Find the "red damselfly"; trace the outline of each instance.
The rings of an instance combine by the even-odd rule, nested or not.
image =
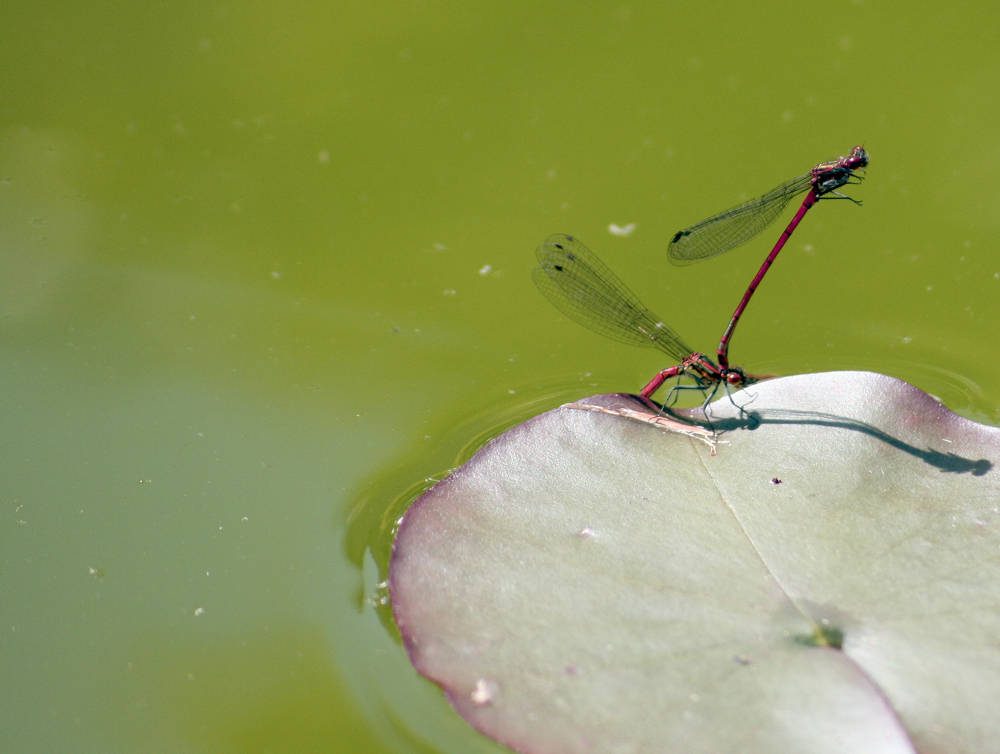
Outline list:
[[[692,387],[709,392],[705,405],[711,400],[720,385],[743,387],[761,379],[747,374],[739,367],[721,368],[701,353],[693,352],[677,334],[652,313],[598,257],[575,238],[561,234],[552,236],[535,251],[539,263],[533,272],[533,278],[540,291],[562,312],[580,324],[604,336],[631,345],[657,348],[675,361],[675,365],[661,371],[642,389],[641,396],[648,398],[670,377],[686,375],[695,382]]]
[[[767,271],[807,211],[821,198],[843,198],[860,205],[861,202],[838,192],[839,187],[862,181],[862,176],[855,175],[855,171],[867,167],[869,160],[868,154],[861,146],[855,146],[847,157],[818,165],[806,174],[785,182],[759,197],[745,202],[676,233],[668,246],[668,255],[671,262],[680,266],[718,256],[749,241],[771,225],[779,216],[793,196],[808,191],[799,209],[767,257],[745,293],[720,341],[717,352],[719,369],[724,372],[729,369],[728,354],[729,343],[736,326],[748,303]]]

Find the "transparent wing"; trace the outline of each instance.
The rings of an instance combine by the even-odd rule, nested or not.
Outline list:
[[[742,245],[762,232],[778,218],[792,197],[809,189],[812,175],[807,174],[783,183],[761,196],[738,205],[676,233],[668,248],[668,255],[671,262],[677,265],[685,265],[720,255]]]
[[[540,291],[563,313],[578,323],[606,337],[631,345],[656,348],[671,356],[678,364],[692,353],[679,336],[643,305],[612,271],[581,243],[572,237],[563,235],[553,235],[537,249],[536,254],[539,264],[533,271],[533,278]]]

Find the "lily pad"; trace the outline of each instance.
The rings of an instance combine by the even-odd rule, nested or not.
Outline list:
[[[852,752],[982,752],[996,748],[1000,730],[995,700],[1000,674],[1000,430],[961,418],[918,389],[880,374],[847,372],[774,379],[715,402],[708,411],[719,441],[649,424],[650,405],[631,395],[603,395],[581,402],[613,413],[564,407],[540,415],[502,435],[414,503],[401,522],[390,563],[390,594],[395,618],[413,666],[444,689],[455,709],[481,732],[519,751],[541,754],[569,752]],[[677,413],[697,420],[701,409]]]

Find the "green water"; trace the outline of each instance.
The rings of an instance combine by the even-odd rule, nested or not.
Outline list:
[[[484,752],[495,748],[457,720],[434,687],[414,676],[378,602],[393,518],[424,480],[447,471],[494,431],[548,407],[593,393],[636,390],[664,364],[657,354],[606,341],[560,316],[531,285],[534,248],[552,232],[577,234],[694,347],[711,351],[776,232],[723,258],[681,270],[666,263],[671,233],[863,144],[873,157],[865,184],[851,190],[865,205],[826,201],[809,214],[754,299],[732,344],[732,360],[757,373],[785,374],[861,368],[903,377],[973,419],[1000,422],[1000,357],[994,348],[1000,289],[1000,115],[995,3],[918,7],[898,1],[879,3],[347,3],[5,3],[0,90],[0,564],[0,750],[15,752]],[[637,226],[627,238],[610,234],[611,223]]]

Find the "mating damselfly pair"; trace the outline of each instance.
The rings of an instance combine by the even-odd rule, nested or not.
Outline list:
[[[840,193],[838,189],[863,180],[856,172],[869,164],[868,152],[856,145],[848,156],[817,165],[808,173],[783,183],[766,193],[677,232],[668,246],[668,256],[673,264],[683,265],[718,256],[748,242],[769,227],[779,216],[792,197],[807,191],[805,198],[745,292],[720,341],[715,362],[684,344],[682,338],[647,308],[598,257],[572,236],[553,235],[536,250],[539,264],[532,275],[539,289],[558,309],[575,321],[609,338],[632,345],[657,348],[677,362],[657,374],[641,391],[642,396],[649,399],[669,377],[689,376],[694,384],[689,386],[707,392],[706,406],[720,386],[743,387],[761,379],[729,364],[728,351],[733,332],[755,290],[806,212],[822,198],[843,198],[860,205],[859,201]]]

